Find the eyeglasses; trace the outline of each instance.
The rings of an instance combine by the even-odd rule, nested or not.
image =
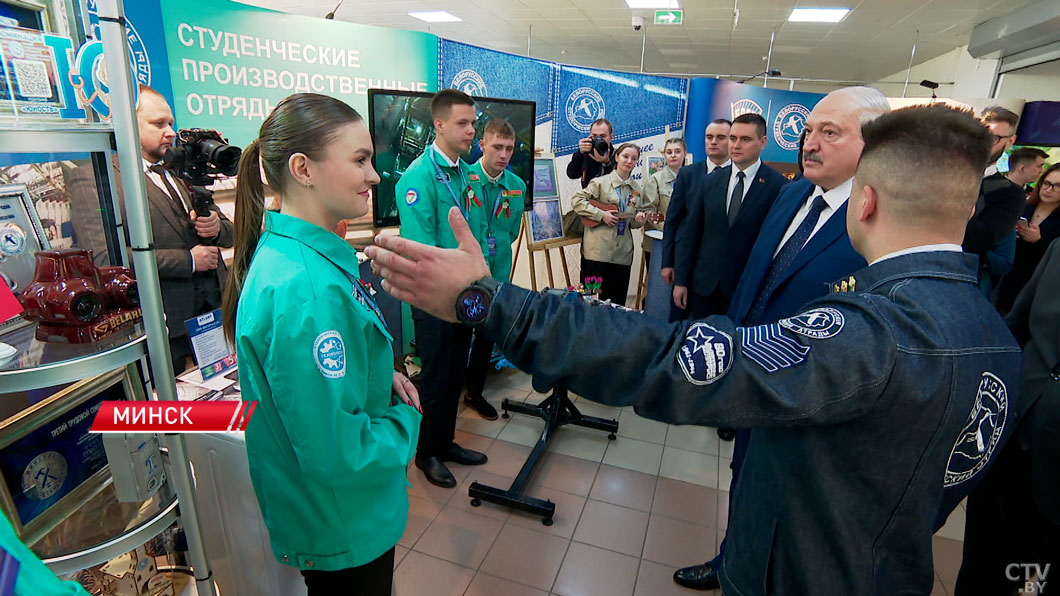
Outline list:
[[[1015,135],[1015,133],[1013,133],[1013,134],[1001,136],[1002,135],[995,135],[997,134],[992,135],[994,138],[994,142],[995,144],[1000,142],[1007,138],[1011,137]]]
[[[1055,190],[1060,192],[1060,183],[1054,183],[1046,181],[1042,181],[1040,184],[1040,189],[1042,190],[1051,191]]]

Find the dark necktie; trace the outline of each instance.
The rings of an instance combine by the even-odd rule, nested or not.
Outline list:
[[[171,199],[175,202],[181,212],[188,214],[187,208],[184,204],[181,196],[178,192],[171,184],[168,179],[164,165],[160,163],[149,166],[149,170],[158,174],[159,175],[164,186]]]
[[[782,276],[795,260],[797,256],[809,239],[824,209],[828,206],[823,197],[819,195],[814,198],[810,209],[802,222],[774,258],[763,283],[744,322],[748,326],[760,324],[768,300],[771,295],[779,286]]]
[[[744,182],[745,174],[742,170],[737,173],[737,181],[733,189],[730,199],[728,213],[728,223],[731,228],[738,214],[744,195]]]

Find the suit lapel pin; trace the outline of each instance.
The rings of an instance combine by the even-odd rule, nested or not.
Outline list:
[[[855,292],[855,287],[856,281],[854,277],[850,275],[849,282],[849,288],[851,292]]]
[[[848,292],[849,291],[849,287],[848,283],[846,280],[842,281],[840,285],[841,289],[840,291],[844,293]]]

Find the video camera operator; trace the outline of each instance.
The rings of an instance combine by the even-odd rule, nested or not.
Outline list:
[[[234,225],[215,205],[195,201],[177,175],[162,164],[167,152],[173,148],[176,137],[172,112],[165,98],[152,88],[141,85],[137,111],[137,117],[154,245],[174,369],[178,375],[191,365],[192,350],[184,321],[218,308],[228,271],[221,256],[221,247],[233,247]],[[73,169],[68,186],[78,247],[92,249],[97,264],[110,264],[92,164]],[[119,208],[124,215],[124,198],[121,194],[121,174],[115,161],[115,178],[111,185],[118,189]]]
[[[566,172],[569,179],[581,179],[581,187],[586,188],[591,180],[597,177],[611,173],[616,168],[615,153],[613,145],[613,126],[607,119],[601,118],[592,123],[589,136],[579,141],[579,151],[573,154]]]

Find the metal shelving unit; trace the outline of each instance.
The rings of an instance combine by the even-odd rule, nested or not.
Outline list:
[[[111,159],[116,153],[119,168],[127,174],[122,179],[125,213],[118,209],[113,186],[106,197],[115,218],[126,218],[109,223],[127,228],[144,321],[95,344],[74,345],[40,342],[34,338],[34,325],[4,332],[3,339],[20,347],[20,357],[0,367],[0,394],[50,387],[110,371],[145,357],[150,360],[153,386],[159,400],[177,399],[155,258],[135,113],[134,86],[126,43],[126,31],[121,0],[98,0],[97,4],[109,89],[109,103],[113,116],[111,124],[58,122],[0,122],[0,151],[7,153],[56,154],[87,153],[104,173],[111,174]],[[169,463],[166,485],[147,503],[120,504],[110,485],[32,546],[55,573],[64,574],[97,565],[146,543],[180,517],[187,538],[189,559],[194,571],[199,595],[214,596],[210,567],[202,540],[190,464],[182,435],[165,435]],[[116,251],[125,260],[124,234],[118,234],[120,245]],[[72,536],[75,527],[85,530],[84,535]],[[107,175],[110,187],[115,177]]]

